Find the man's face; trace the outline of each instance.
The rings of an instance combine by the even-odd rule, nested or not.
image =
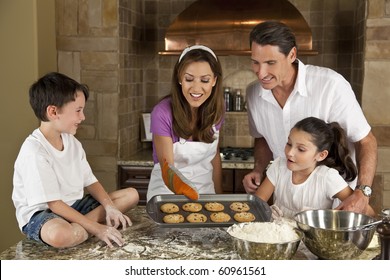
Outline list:
[[[271,90],[278,86],[282,86],[291,82],[292,74],[292,64],[296,58],[296,51],[294,47],[287,56],[280,52],[278,46],[268,45],[260,45],[254,42],[253,41],[251,48],[251,54],[252,68],[254,72],[257,76],[263,88],[266,89]]]

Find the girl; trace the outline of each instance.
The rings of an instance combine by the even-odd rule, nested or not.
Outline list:
[[[222,169],[218,146],[219,142],[219,131],[221,127],[225,110],[224,105],[222,87],[222,69],[219,61],[213,51],[204,45],[195,45],[184,50],[175,65],[172,79],[171,94],[162,99],[154,108],[151,114],[151,131],[153,135],[153,157],[155,165],[152,172],[147,194],[148,201],[155,195],[179,193],[170,186],[165,185],[165,161],[181,173],[182,177],[189,180],[196,192],[205,194],[222,193],[221,180]]]
[[[274,194],[273,216],[284,216],[290,219],[297,213],[306,209],[323,209],[332,208],[333,199],[337,198],[342,201],[352,194],[352,190],[345,181],[352,181],[357,175],[357,169],[350,156],[344,131],[337,122],[328,123],[314,117],[309,117],[300,121],[291,129],[285,149],[285,158],[277,158],[267,170],[267,176],[255,193],[260,198],[266,201]],[[375,215],[372,208],[368,207],[366,214],[371,216]]]

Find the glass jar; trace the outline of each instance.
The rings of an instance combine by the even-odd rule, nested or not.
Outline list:
[[[234,108],[234,111],[242,111],[243,109],[243,96],[241,94],[241,90],[239,89],[237,89],[234,96],[234,100],[233,104]]]
[[[233,105],[231,91],[230,87],[225,87],[224,89],[224,93],[225,109],[227,111],[233,111]]]

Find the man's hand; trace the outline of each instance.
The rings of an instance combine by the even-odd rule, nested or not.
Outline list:
[[[246,192],[250,194],[255,192],[260,185],[262,178],[260,177],[262,177],[260,173],[255,171],[253,171],[251,172],[245,176],[242,182]]]
[[[363,214],[366,214],[368,209],[369,202],[369,198],[365,196],[364,195],[361,190],[355,190],[352,194],[343,201],[340,204],[337,208],[334,208],[337,210],[341,210],[350,211]]]

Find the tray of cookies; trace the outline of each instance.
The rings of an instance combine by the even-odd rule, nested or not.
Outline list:
[[[235,223],[246,222],[268,222],[271,218],[271,210],[268,204],[256,196],[249,194],[201,194],[198,200],[194,201],[189,199],[183,195],[159,195],[155,196],[149,200],[146,206],[146,210],[149,216],[161,227],[228,227]]]

